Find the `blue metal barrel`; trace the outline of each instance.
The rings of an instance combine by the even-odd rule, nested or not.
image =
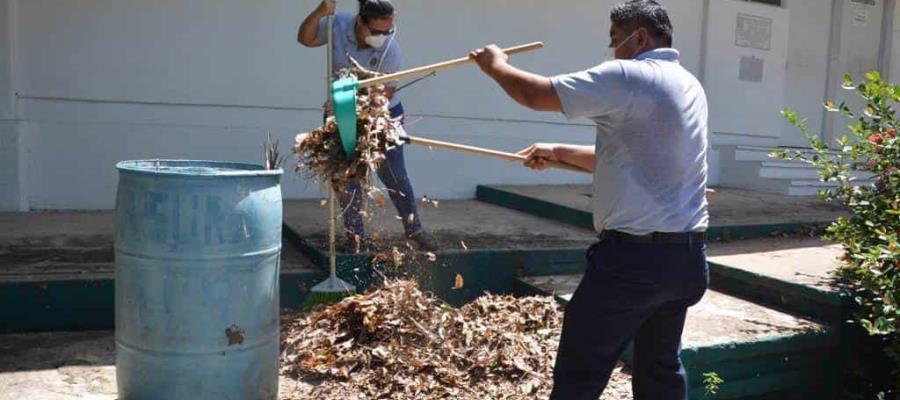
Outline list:
[[[279,332],[279,280],[282,222],[281,170],[267,171],[263,167],[249,164],[197,161],[142,160],[121,162],[117,166],[119,173],[116,208],[115,278],[116,368],[120,400],[147,399],[276,399],[278,387]]]

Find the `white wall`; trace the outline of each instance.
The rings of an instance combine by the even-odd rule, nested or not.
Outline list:
[[[13,14],[11,7],[10,0],[0,0],[0,119],[13,119],[14,115],[12,90],[13,86],[12,76],[13,34],[12,18]]]
[[[893,82],[900,82],[900,6],[895,5],[894,9],[890,11],[894,16],[893,21],[891,47],[889,70],[888,78]]]
[[[169,0],[8,0],[16,3],[15,60],[17,104],[22,121],[19,153],[24,153],[28,202],[33,209],[112,208],[116,182],[115,161],[138,158],[191,158],[260,162],[261,146],[267,130],[280,139],[285,152],[296,132],[314,128],[321,119],[319,108],[324,96],[324,50],[304,49],[295,43],[297,25],[317,1]],[[514,58],[517,65],[545,74],[575,71],[597,64],[606,53],[609,8],[617,1],[573,0],[564,4],[542,0],[462,0],[450,2],[398,0],[400,37],[409,67],[464,55],[470,49],[491,41],[506,45],[542,39],[547,44],[543,50]],[[532,113],[512,103],[472,65],[425,81],[401,92],[416,134],[513,151],[536,140],[593,143],[594,130],[587,120],[568,122],[558,115]],[[408,147],[407,163],[418,195],[437,197],[471,197],[478,183],[590,183],[589,177],[563,172],[536,173],[499,161]],[[696,73],[699,65],[702,0],[667,0],[684,64]],[[318,187],[291,173],[283,179],[286,197],[319,197]],[[353,12],[356,2],[342,1],[340,7]],[[0,174],[4,187],[10,179]]]
[[[21,210],[25,208],[21,186],[20,152],[18,124],[15,119],[12,97],[12,62],[13,46],[11,18],[11,7],[8,0],[1,0],[0,5],[0,210]]]

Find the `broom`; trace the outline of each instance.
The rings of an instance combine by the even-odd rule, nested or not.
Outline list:
[[[305,298],[302,308],[307,311],[320,304],[332,304],[354,293],[353,286],[337,277],[336,272],[336,250],[335,246],[336,236],[336,203],[334,190],[330,187],[329,194],[329,256],[330,276],[324,281],[314,286]],[[331,100],[331,83],[333,75],[332,61],[333,49],[333,15],[329,15],[327,21],[327,81],[328,85],[327,90],[329,100]]]

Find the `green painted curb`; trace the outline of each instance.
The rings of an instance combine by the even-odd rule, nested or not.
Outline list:
[[[752,225],[716,226],[709,227],[706,232],[707,241],[727,241],[768,237],[774,234],[800,231],[804,229],[819,228],[825,227],[831,224],[831,222],[801,222],[797,223],[764,224]]]
[[[0,284],[0,321],[5,321],[0,326],[0,333],[36,332],[41,331],[71,331],[106,330],[114,328],[114,282],[112,278],[97,278],[99,279],[28,282],[5,282]]]
[[[593,219],[591,213],[566,206],[521,195],[494,187],[478,185],[476,188],[476,199],[485,202],[557,221],[590,230],[594,230]]]
[[[476,199],[496,205],[505,207],[586,229],[594,230],[592,213],[570,207],[518,194],[495,187],[478,185],[476,189]],[[723,226],[710,226],[706,233],[707,241],[747,239],[765,237],[778,232],[791,232],[806,228],[828,226],[831,222],[814,221],[816,222]]]
[[[781,335],[774,335],[757,339],[752,341],[739,343],[735,342],[709,346],[686,348],[682,351],[682,357],[685,363],[695,365],[712,364],[727,361],[745,359],[768,355],[793,353],[817,349],[833,347],[837,346],[837,335],[826,330],[817,332],[809,332]]]
[[[740,399],[753,396],[759,396],[784,391],[792,391],[800,389],[801,385],[806,381],[799,371],[789,371],[776,374],[767,375],[751,379],[730,382],[726,381],[720,388],[715,396],[707,396],[703,387],[692,387],[689,391],[689,399],[693,400],[706,399]]]
[[[114,329],[114,279],[110,277],[90,279],[49,281],[0,282],[0,321],[5,321],[0,326],[0,334],[13,333],[56,331],[81,331]],[[301,306],[309,288],[322,279],[322,274],[305,271],[296,272],[288,271],[280,274],[280,307],[294,309]]]
[[[704,373],[715,372],[726,382],[737,381],[755,378],[760,376],[789,371],[809,371],[818,374],[827,366],[834,368],[834,354],[820,352],[813,349],[794,353],[780,353],[757,357],[719,362],[714,364],[698,364],[688,361],[683,363],[688,373],[689,386],[696,387],[703,385]]]
[[[435,262],[422,261],[417,265],[406,266],[402,270],[384,271],[389,278],[408,276],[417,276],[421,288],[432,292],[452,305],[462,305],[488,292],[500,294],[512,293],[517,276],[538,275],[572,274],[583,272],[586,264],[584,257],[586,248],[572,247],[551,249],[491,249],[449,250],[434,252],[437,258]],[[338,276],[356,286],[357,291],[363,291],[376,281],[371,267],[373,258],[372,254],[338,254],[336,258]],[[283,230],[287,238],[324,271],[328,269],[328,256],[326,252],[312,244],[286,224]],[[457,273],[464,278],[464,288],[452,289]]]

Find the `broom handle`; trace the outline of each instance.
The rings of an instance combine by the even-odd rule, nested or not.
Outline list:
[[[499,151],[472,146],[453,143],[418,137],[408,136],[401,136],[401,139],[405,140],[412,144],[439,148],[447,150],[485,156],[503,159],[509,161],[516,161],[521,162],[525,161],[526,157],[518,154]],[[588,173],[590,172],[574,165],[562,162],[554,161],[544,161],[548,167],[566,170],[576,172]]]
[[[336,274],[336,208],[336,201],[335,188],[330,186],[329,191],[328,205],[329,207],[329,262],[330,276],[335,278]],[[333,15],[328,15],[327,20],[327,44],[326,48],[327,54],[326,58],[327,70],[327,87],[326,91],[329,103],[332,99],[332,85],[334,76],[333,73]]]
[[[328,15],[327,20],[327,32],[326,36],[327,40],[327,44],[326,49],[327,53],[326,57],[327,71],[327,89],[326,87],[327,99],[330,101],[332,97],[333,69],[333,15]]]
[[[365,88],[413,77],[437,72],[459,66],[474,62],[472,58],[467,56],[462,58],[428,65],[394,73],[370,79],[359,81],[359,88]],[[523,52],[539,49],[543,47],[543,42],[535,42],[507,48],[502,51],[508,55],[511,55]]]

